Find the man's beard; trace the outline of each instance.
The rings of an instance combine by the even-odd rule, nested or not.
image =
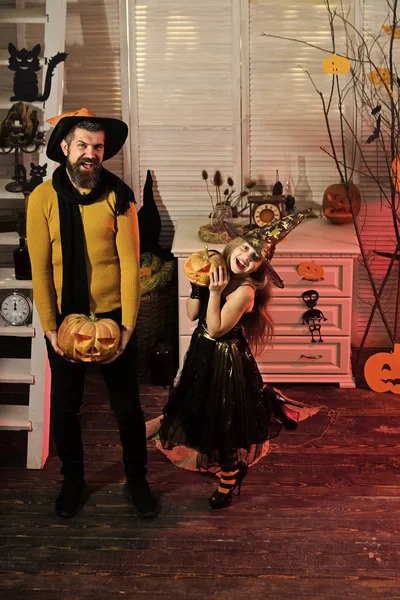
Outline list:
[[[97,158],[93,159],[78,159],[73,165],[67,157],[66,164],[67,170],[72,182],[77,188],[84,189],[93,189],[98,185],[101,175],[101,165]],[[85,162],[89,162],[96,166],[90,171],[84,171],[79,166]]]

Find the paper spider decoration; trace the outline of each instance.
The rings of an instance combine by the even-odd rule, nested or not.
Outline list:
[[[325,321],[327,320],[323,314],[320,310],[314,308],[318,302],[319,296],[318,292],[314,290],[308,290],[302,293],[302,298],[308,308],[310,309],[303,313],[302,318],[302,325],[307,324],[309,328],[311,335],[311,342],[316,343],[317,341],[314,337],[314,332],[316,336],[319,335],[318,343],[324,342],[321,335],[321,321]]]

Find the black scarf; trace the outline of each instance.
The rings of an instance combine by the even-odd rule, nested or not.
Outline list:
[[[81,195],[71,182],[66,170],[66,164],[62,163],[53,173],[53,186],[58,196],[63,275],[61,307],[61,318],[73,313],[90,315],[89,289],[86,268],[84,231],[79,206],[92,204],[113,190],[116,196],[116,203],[114,211],[115,217],[124,213],[129,209],[131,202],[135,202],[133,191],[118,177],[102,167],[99,184],[86,195]]]

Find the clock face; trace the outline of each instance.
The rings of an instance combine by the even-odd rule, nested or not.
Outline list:
[[[2,300],[0,306],[0,315],[7,324],[16,326],[23,325],[29,321],[32,313],[32,304],[30,298],[18,292],[13,292],[6,295]]]
[[[267,203],[263,203],[256,206],[254,210],[253,217],[255,224],[261,227],[265,225],[276,219],[280,219],[281,215],[279,207],[273,204]]]

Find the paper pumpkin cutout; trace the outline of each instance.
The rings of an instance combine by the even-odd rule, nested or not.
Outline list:
[[[341,74],[345,74],[349,72],[351,67],[350,62],[348,58],[341,56],[337,56],[334,52],[334,54],[324,59],[322,63],[323,67],[325,73],[337,75]]]
[[[325,190],[323,198],[323,211],[326,218],[334,224],[344,224],[352,222],[353,217],[350,208],[350,204],[346,192],[345,186],[342,184],[332,184]],[[361,207],[361,197],[359,189],[355,184],[349,183],[349,193],[353,210],[355,216],[357,216]]]
[[[93,117],[97,116],[93,112],[86,108],[81,108],[81,109],[74,111],[66,112],[48,119],[47,118],[47,123],[52,124],[50,125],[56,126],[61,119],[65,117],[76,116],[82,116]]]
[[[92,312],[91,317],[81,314],[72,314],[67,316],[62,323],[58,331],[58,344],[68,358],[81,362],[99,362],[110,358],[116,351],[118,347],[120,338],[120,329],[117,323],[111,319],[97,319]]]
[[[19,50],[10,42],[8,49],[10,55],[9,60],[9,69],[15,72],[13,83],[14,96],[9,99],[13,102],[16,101],[33,102],[37,101],[44,102],[49,98],[51,90],[51,82],[54,71],[58,64],[66,60],[68,54],[64,52],[59,52],[49,60],[46,73],[44,90],[43,94],[39,94],[38,80],[37,73],[41,68],[39,58],[41,50],[40,44],[36,44],[31,50],[23,49]]]
[[[393,96],[393,91],[390,86],[390,71],[385,68],[379,68],[368,73],[368,77],[371,83],[375,85],[385,85],[388,90],[390,95]]]
[[[396,394],[400,394],[400,344],[394,344],[393,352],[383,352],[372,355],[366,362],[364,366],[364,377],[369,387],[376,392],[384,392],[389,391]]]
[[[393,29],[392,26],[384,25],[383,24],[382,28],[384,32],[391,36],[392,36]],[[400,37],[400,29],[396,28],[394,31],[394,38],[399,39]]]
[[[305,261],[299,264],[297,268],[297,273],[304,279],[310,281],[316,281],[324,279],[324,270],[322,266],[318,264],[313,260]]]
[[[200,286],[209,286],[209,274],[212,267],[217,267],[221,265],[226,267],[226,262],[223,256],[218,252],[214,250],[208,250],[208,248],[205,244],[205,249],[191,254],[184,263],[184,272],[189,281]]]

